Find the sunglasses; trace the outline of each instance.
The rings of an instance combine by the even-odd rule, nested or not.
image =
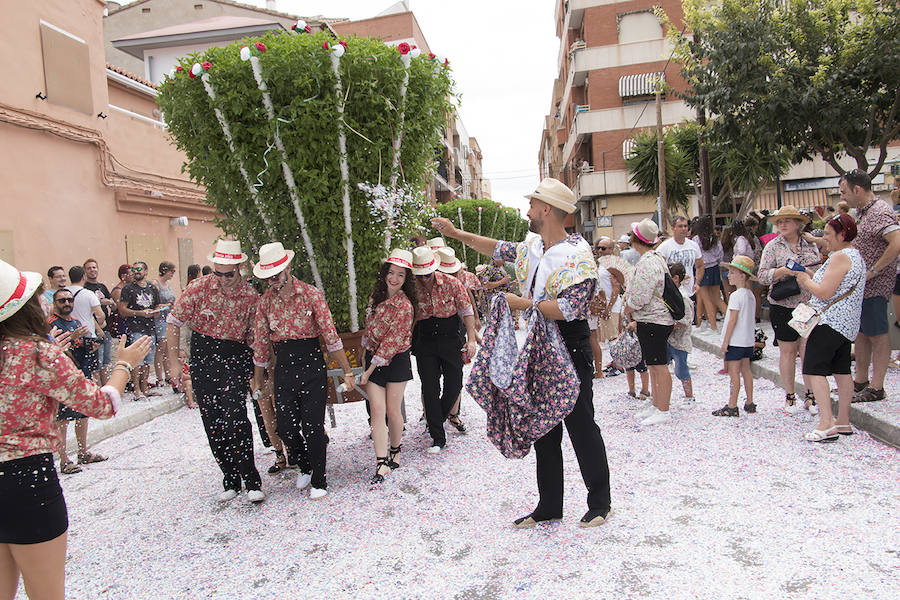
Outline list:
[[[218,277],[220,277],[231,278],[235,276],[236,271],[224,272],[213,271],[214,275]]]
[[[74,298],[64,298],[60,299],[56,299],[55,302],[61,304],[70,304],[68,303],[74,304]]]
[[[132,267],[131,270],[133,272],[139,272],[143,271],[143,267]]]

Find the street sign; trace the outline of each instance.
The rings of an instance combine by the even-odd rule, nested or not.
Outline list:
[[[595,228],[592,222],[584,222],[583,225],[583,231],[586,232],[590,232],[594,230]]]
[[[613,223],[613,219],[611,215],[606,216],[598,216],[597,221],[597,227],[612,227]]]
[[[589,220],[585,220],[587,221],[583,221],[583,226],[587,228],[588,227],[594,228],[594,222]]]

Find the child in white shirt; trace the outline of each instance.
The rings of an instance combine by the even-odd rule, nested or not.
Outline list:
[[[755,317],[756,301],[751,288],[751,282],[757,280],[753,273],[755,264],[751,258],[739,255],[734,257],[731,263],[724,264],[730,271],[729,280],[737,289],[730,295],[721,348],[725,357],[725,362],[731,381],[729,403],[724,407],[712,412],[714,416],[736,417],[740,415],[737,404],[741,377],[743,377],[746,400],[744,406],[745,412],[752,413],[756,412],[756,405],[753,401],[753,383],[750,360],[754,350],[755,338]]]

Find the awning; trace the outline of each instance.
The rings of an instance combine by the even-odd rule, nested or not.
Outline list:
[[[813,208],[817,206],[828,206],[836,202],[837,198],[832,200],[828,193],[828,189],[812,189],[810,190],[803,190],[783,192],[782,197],[782,205],[791,205],[797,208]],[[767,209],[771,211],[777,210],[777,196],[775,190],[768,190],[756,196],[754,200],[754,208],[757,210]]]
[[[651,95],[655,94],[656,90],[656,82],[659,80],[665,83],[665,76],[664,72],[646,73],[622,76],[619,80],[619,94],[621,98]]]

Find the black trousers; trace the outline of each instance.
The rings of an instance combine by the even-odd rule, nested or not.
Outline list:
[[[277,416],[277,431],[285,447],[288,462],[297,464],[302,472],[312,474],[311,486],[324,490],[327,486],[326,477],[326,452],[328,440],[324,429],[325,411],[327,396],[327,369],[318,338],[279,341],[274,344],[277,361],[274,374],[274,394]]]
[[[212,453],[222,471],[224,489],[240,490],[242,481],[247,490],[258,490],[261,486],[261,478],[255,466],[253,452],[252,429],[247,414],[246,400],[249,389],[249,381],[253,371],[252,352],[249,347],[242,343],[218,339],[192,332],[190,372],[195,396]]]
[[[593,372],[593,356],[589,341],[590,331],[586,320],[567,322],[557,321],[565,343],[573,362],[580,381],[580,392],[573,410],[564,420],[587,490],[587,504],[589,509],[607,510],[611,506],[608,462],[604,443],[599,426],[595,422],[592,390]],[[558,425],[534,443],[537,471],[537,481],[540,499],[534,515],[540,518],[558,518],[563,516],[563,491],[562,424]]]
[[[459,332],[459,316],[443,319],[434,317],[417,322],[413,335],[415,353],[417,361],[417,370],[421,380],[424,409],[429,432],[435,445],[442,447],[447,443],[443,425],[462,389],[463,383],[463,362],[461,350],[463,342]],[[441,377],[443,377],[443,391],[441,387]]]

